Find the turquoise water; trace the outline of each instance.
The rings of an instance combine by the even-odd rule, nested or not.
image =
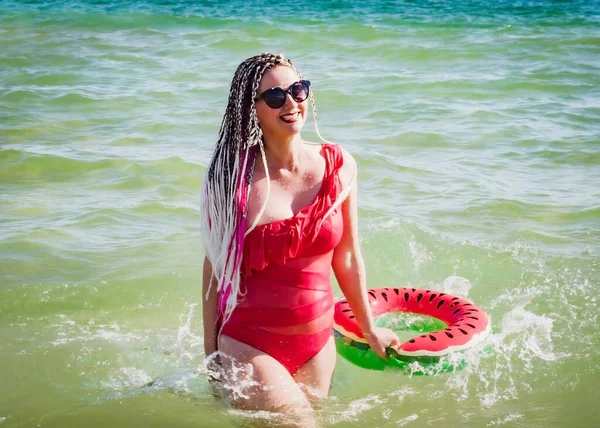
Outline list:
[[[285,52],[313,83],[321,133],[351,151],[359,163],[359,207],[361,238],[370,286],[407,285],[440,289],[472,298],[490,314],[495,329],[485,344],[492,353],[469,352],[469,365],[461,372],[421,377],[365,371],[339,360],[330,397],[317,412],[323,426],[459,426],[586,427],[599,425],[600,336],[598,307],[600,228],[600,8],[594,1],[472,2],[445,1],[393,2],[324,1],[317,6],[283,2],[117,2],[77,1],[0,1],[0,427],[59,426],[240,426],[254,416],[230,411],[211,396],[202,366],[201,267],[203,251],[199,234],[199,195],[202,177],[217,135],[233,71],[242,59],[262,51]],[[304,138],[317,140],[310,122]]]

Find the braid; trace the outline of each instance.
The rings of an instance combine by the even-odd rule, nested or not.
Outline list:
[[[240,287],[240,270],[244,237],[246,233],[247,202],[257,154],[259,150],[266,166],[264,146],[255,107],[255,100],[260,82],[265,72],[278,65],[292,66],[291,62],[278,55],[264,53],[247,59],[238,66],[232,80],[226,110],[222,120],[215,149],[204,180],[204,190],[201,196],[201,232],[207,256],[213,266],[213,276],[217,279],[218,307],[222,326],[227,321],[242,294]]]

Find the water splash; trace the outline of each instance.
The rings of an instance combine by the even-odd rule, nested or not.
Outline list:
[[[396,421],[397,426],[401,426],[399,427],[405,426],[412,422],[413,422],[418,419],[418,415],[417,414],[413,414],[401,419],[400,419]]]
[[[366,413],[373,411],[382,413],[385,419],[391,419],[391,410],[397,408],[407,397],[415,395],[416,391],[412,388],[404,386],[390,391],[380,392],[357,398],[339,398],[332,396],[326,399],[322,404],[323,409],[319,411],[320,420],[325,424],[336,424],[360,421]],[[407,423],[411,421],[414,416],[409,416],[405,418]]]
[[[109,376],[108,380],[102,382],[103,387],[109,390],[119,392],[139,387],[141,385],[147,384],[152,381],[151,377],[145,370],[135,367],[120,367],[112,372]]]
[[[181,324],[177,329],[175,337],[169,336],[164,336],[160,346],[164,352],[169,353],[174,357],[177,364],[185,365],[197,360],[199,355],[203,353],[203,336],[195,332],[192,326],[196,309],[198,305],[197,303],[187,304],[187,312],[179,315],[179,319]]]
[[[131,343],[143,340],[147,337],[145,336],[133,333],[124,333],[119,330],[121,329],[117,321],[110,324],[96,324],[94,319],[90,319],[87,324],[81,324],[75,321],[64,314],[57,314],[59,322],[51,325],[52,328],[56,329],[56,334],[58,337],[49,343],[55,347],[77,342],[87,342],[97,340],[115,343]]]
[[[493,426],[497,426],[506,424],[523,418],[523,415],[519,413],[511,413],[498,419],[494,421],[489,422],[486,426],[490,427]]]
[[[428,253],[424,246],[419,243],[412,238],[409,242],[409,248],[414,266],[416,269],[420,268],[423,264],[432,260],[432,257],[430,253]]]
[[[471,282],[466,278],[458,276],[453,275],[443,280],[443,290],[445,293],[460,297],[467,298],[472,287]]]

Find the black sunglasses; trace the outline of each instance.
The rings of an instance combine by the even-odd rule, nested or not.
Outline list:
[[[276,87],[266,90],[254,99],[257,101],[263,99],[268,106],[274,109],[280,108],[286,103],[286,94],[289,93],[293,100],[300,104],[308,98],[310,91],[310,81],[306,80],[301,80],[294,83],[286,90],[281,89],[283,88]]]

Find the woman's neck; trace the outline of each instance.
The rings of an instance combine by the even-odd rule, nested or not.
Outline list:
[[[291,171],[296,171],[303,158],[304,148],[303,141],[299,133],[287,140],[265,140],[265,148],[267,163],[270,169],[277,170],[285,169]]]

